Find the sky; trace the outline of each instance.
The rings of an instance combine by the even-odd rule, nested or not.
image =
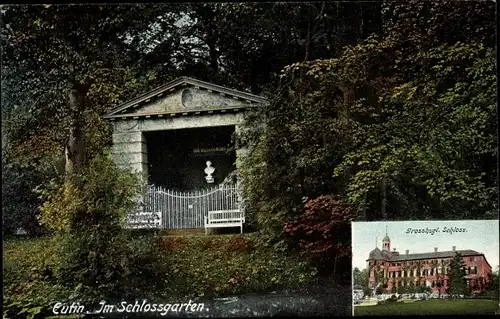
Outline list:
[[[391,251],[395,248],[401,254],[405,254],[406,249],[411,253],[417,253],[434,252],[435,246],[440,251],[451,251],[453,246],[458,250],[470,249],[484,254],[488,262],[492,267],[494,272],[500,263],[499,254],[499,220],[483,220],[477,221],[464,220],[460,221],[422,221],[352,222],[352,249],[353,255],[352,266],[361,269],[366,268],[366,261],[370,251],[377,247],[382,250],[382,238],[387,234],[391,241]],[[439,231],[432,233],[413,233],[408,229],[435,229],[439,227]],[[450,233],[444,231],[445,227],[449,229],[453,227],[463,228],[466,232],[456,232]]]

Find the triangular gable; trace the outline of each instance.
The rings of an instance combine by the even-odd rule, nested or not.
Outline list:
[[[169,113],[178,113],[196,111],[202,111],[206,109],[212,109],[219,110],[235,108],[245,108],[268,103],[267,99],[263,97],[227,88],[217,85],[187,77],[181,77],[164,85],[139,96],[118,106],[103,117],[110,119],[117,117],[151,115]]]

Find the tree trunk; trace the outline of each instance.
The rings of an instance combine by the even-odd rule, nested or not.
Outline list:
[[[65,170],[66,178],[69,178],[73,174],[79,171],[83,167],[85,160],[85,148],[84,115],[84,100],[88,91],[89,85],[81,85],[73,84],[68,98],[69,105],[73,113],[73,117],[68,138],[65,149]]]
[[[341,119],[344,126],[347,125],[347,120],[349,117],[350,110],[352,105],[354,104],[356,97],[355,88],[355,84],[353,83],[345,83],[341,88],[343,95],[343,103],[341,108],[339,111],[339,118]],[[350,137],[345,136],[348,138]]]

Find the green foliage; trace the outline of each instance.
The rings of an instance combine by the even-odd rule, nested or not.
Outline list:
[[[61,247],[61,237],[44,238],[28,241],[10,241],[6,242],[4,277],[5,292],[4,309],[10,313],[18,312],[23,307],[43,307],[44,317],[56,302],[79,300],[88,304],[102,299],[109,300],[118,297],[122,300],[141,298],[159,299],[172,301],[189,298],[226,296],[240,293],[273,291],[279,288],[297,288],[315,279],[315,270],[293,256],[277,253],[259,246],[254,236],[199,236],[158,238],[153,235],[136,237],[123,233],[120,243],[104,244],[104,235],[97,239],[91,239],[88,233],[67,238]],[[88,251],[78,247],[86,243],[91,246]],[[180,243],[182,238],[182,249],[168,243]],[[76,267],[76,261],[84,263],[85,267]],[[254,247],[254,249],[239,249],[242,247]]]
[[[276,230],[280,222],[293,220],[299,213],[302,199],[316,197],[323,194],[337,194],[360,210],[359,219],[429,219],[494,218],[498,216],[496,112],[496,66],[491,41],[494,30],[493,20],[485,22],[485,26],[474,23],[492,15],[491,3],[475,4],[477,11],[471,12],[466,3],[436,3],[419,2],[413,7],[403,1],[385,4],[384,15],[386,25],[383,33],[346,48],[339,58],[294,63],[283,69],[280,85],[270,106],[261,110],[260,118],[266,118],[261,125],[251,121],[247,132],[251,151],[244,176],[249,184],[246,194],[249,204],[261,220],[261,227]],[[455,23],[468,25],[461,29],[449,26]]]
[[[352,279],[353,281],[353,285],[358,285],[362,287],[364,288],[362,289],[368,288],[369,280],[369,274],[368,269],[359,270],[359,268],[355,267],[353,271],[353,275]]]
[[[41,169],[21,167],[19,165],[8,163],[5,157],[2,157],[2,221],[3,219],[2,230],[4,235],[9,235],[15,233],[18,228],[24,229],[29,235],[40,235],[43,231],[38,222],[37,217],[39,213],[39,207],[42,203],[34,190],[39,185],[45,182],[45,180],[55,176],[58,173],[47,169]]]
[[[339,154],[336,141],[332,138],[333,132],[325,131],[325,127],[331,126],[332,118],[323,116],[327,109],[327,105],[312,95],[302,98],[289,94],[286,90],[293,92],[293,84],[291,87],[283,89],[269,107],[263,108],[248,116],[242,131],[241,144],[250,151],[241,161],[241,169],[239,173],[242,181],[245,205],[263,233],[263,237],[275,243],[282,239],[283,225],[292,221],[302,212],[305,199],[331,193],[335,188],[335,182],[327,172],[333,170],[335,161]],[[295,106],[291,107],[295,100],[297,101]]]
[[[72,298],[89,302],[97,302],[105,298],[112,300],[123,298],[151,297],[153,293],[158,290],[162,282],[157,280],[156,263],[158,259],[155,247],[155,237],[134,238],[123,232],[112,234],[104,231],[100,232],[93,230],[87,231],[83,230],[78,233],[67,234],[63,237],[59,252],[61,260],[59,268],[59,280],[64,286],[73,287]]]
[[[17,314],[24,309],[27,312],[40,311],[39,316],[44,317],[52,314],[52,308],[55,303],[74,300],[88,304],[101,298],[108,300],[112,298],[132,299],[140,297],[153,297],[154,292],[160,290],[158,278],[159,274],[154,271],[159,267],[154,237],[132,237],[124,232],[120,238],[116,237],[111,240],[120,240],[120,242],[108,244],[102,242],[104,236],[98,239],[90,239],[87,233],[64,238],[56,236],[31,240],[10,240],[5,243],[4,282],[4,313],[9,318],[23,316]],[[78,246],[89,244],[88,252]],[[84,267],[78,267],[76,262],[82,262]]]
[[[383,11],[386,32],[395,40],[414,44],[416,47],[408,47],[407,50],[421,51],[429,47],[437,46],[443,43],[470,42],[481,42],[491,46],[496,45],[495,32],[495,18],[494,3],[483,1],[472,2],[467,4],[458,4],[454,1],[446,1],[432,2],[417,0],[402,2],[384,2]]]
[[[455,295],[468,295],[469,293],[467,283],[465,267],[464,263],[460,254],[457,252],[451,261],[448,271],[449,281],[449,287],[447,293],[452,296]]]
[[[500,289],[500,279],[499,268],[497,267],[495,271],[492,273],[491,282],[491,286],[488,290],[491,294],[493,297],[492,299],[498,300],[499,299]]]
[[[66,169],[83,167],[87,160],[101,153],[110,143],[109,126],[100,118],[113,105],[141,91],[149,84],[152,72],[139,73],[140,65],[133,65],[130,60],[136,53],[136,48],[123,40],[127,36],[133,38],[146,29],[158,13],[155,6],[89,6],[72,5],[68,6],[35,6],[28,8],[10,5],[2,10],[2,20],[6,28],[2,29],[1,38],[4,49],[2,53],[2,85],[9,89],[2,93],[2,114],[6,115],[5,126],[12,152],[18,161],[28,163],[62,155],[63,148],[69,148]],[[50,32],[51,38],[45,37]]]
[[[179,44],[179,50],[186,53],[183,59],[188,65],[196,61],[196,68],[188,67],[183,70],[186,75],[196,72],[199,77],[226,83],[233,87],[259,94],[270,88],[283,67],[297,61],[311,60],[339,55],[343,46],[365,37],[380,29],[380,3],[352,3],[348,2],[336,3],[321,2],[313,3],[246,3],[193,4],[186,8],[189,18],[195,22],[181,34],[186,37],[194,35],[201,40],[195,49],[204,53],[193,57],[190,51],[193,45]]]
[[[61,186],[56,186],[52,193],[46,190],[43,192],[47,199],[42,208],[41,223],[60,236],[59,257],[59,282],[65,286],[74,289],[73,296],[95,302],[104,297],[113,298],[134,295],[142,285],[152,286],[155,282],[153,266],[155,256],[153,239],[134,240],[122,227],[127,213],[133,212],[137,205],[137,197],[142,189],[137,175],[118,169],[111,161],[110,155],[94,158],[82,173],[74,175]]]
[[[243,293],[270,291],[282,287],[291,287],[295,288],[313,279],[315,271],[297,258],[278,253],[259,245],[254,236],[199,236],[185,237],[169,237],[162,239],[160,252],[162,259],[160,266],[164,271],[165,289],[162,293],[169,298],[183,298],[224,296]]]
[[[496,82],[490,52],[480,45],[458,45],[438,47],[426,53],[428,72],[408,83],[395,87],[391,94],[383,98],[385,120],[377,124],[361,125],[355,135],[354,145],[356,150],[346,155],[343,162],[335,169],[338,176],[348,168],[351,175],[347,191],[349,200],[363,208],[375,202],[368,202],[379,190],[380,183],[383,179],[387,185],[387,199],[391,208],[389,215],[394,218],[396,211],[403,209],[397,202],[410,204],[417,199],[428,203],[427,208],[421,209],[417,201],[408,211],[409,215],[396,217],[424,217],[416,214],[420,211],[437,217],[462,218],[494,216],[496,205],[493,199],[497,192],[496,182],[488,177],[495,172],[496,151],[495,92]],[[441,83],[450,83],[446,89]],[[445,65],[455,65],[448,69]]]
[[[138,177],[131,173],[119,169],[111,162],[110,155],[95,157],[83,173],[73,176],[72,180],[64,182],[61,186],[53,183],[53,190],[41,190],[42,195],[47,199],[42,206],[40,222],[48,228],[57,232],[77,232],[81,230],[93,230],[101,232],[106,231],[115,232],[124,221],[125,215],[129,212],[134,210],[137,204],[137,197],[141,189]]]
[[[6,318],[16,318],[23,317],[22,312],[28,317],[38,315],[43,317],[51,313],[48,309],[56,302],[58,302],[69,296],[71,291],[57,282],[58,257],[56,249],[57,245],[56,241],[52,238],[39,238],[35,239],[27,239],[9,240],[4,243],[4,263],[3,272],[4,294],[3,305],[4,309],[3,313]]]

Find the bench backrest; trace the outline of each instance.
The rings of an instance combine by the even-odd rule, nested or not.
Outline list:
[[[240,210],[224,210],[222,211],[209,211],[208,214],[208,220],[233,220],[237,219],[237,220],[245,218],[243,216],[243,212]]]

